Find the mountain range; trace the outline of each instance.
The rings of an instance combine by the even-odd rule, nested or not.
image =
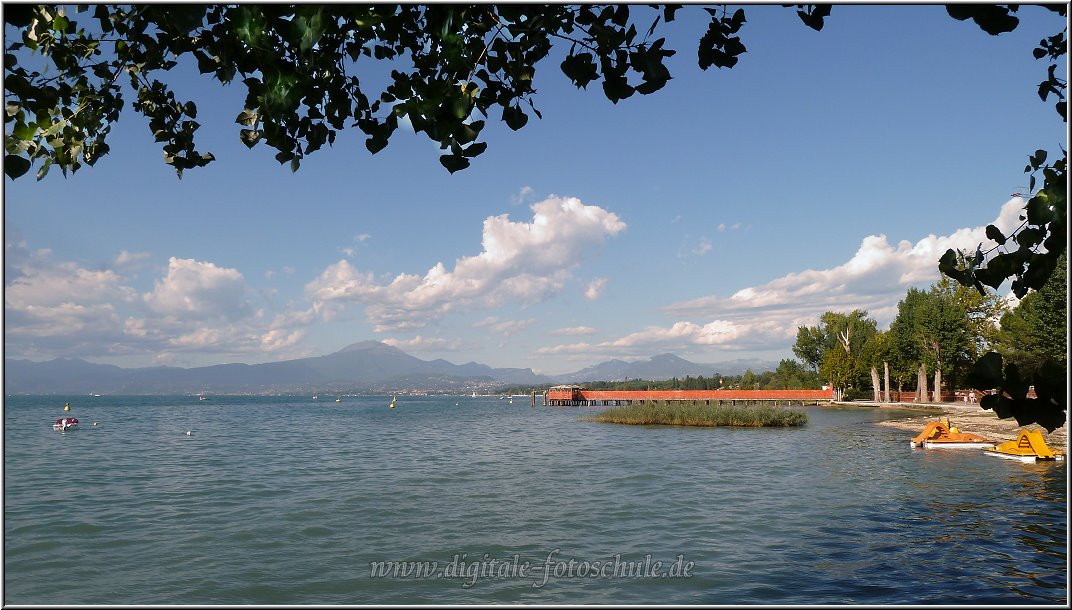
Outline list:
[[[236,363],[192,368],[168,367],[127,368],[66,358],[42,362],[4,359],[4,394],[97,393],[102,394],[263,393],[286,393],[423,390],[428,391],[464,391],[513,385],[536,385],[632,379],[664,379],[689,375],[738,374],[749,368],[757,372],[775,368],[776,364],[755,360],[741,360],[716,364],[698,364],[667,354],[632,362],[613,360],[569,374],[552,376],[539,375],[527,368],[494,368],[474,362],[458,365],[441,359],[424,361],[381,342],[366,341],[353,344],[329,355],[253,365]]]

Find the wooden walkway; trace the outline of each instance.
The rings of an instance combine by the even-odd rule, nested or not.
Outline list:
[[[705,401],[718,404],[759,403],[828,403],[834,401],[834,393],[833,389],[823,390],[643,390],[637,391],[589,390],[579,386],[556,386],[548,390],[545,395],[545,403],[549,406],[600,406],[629,404],[634,401]]]

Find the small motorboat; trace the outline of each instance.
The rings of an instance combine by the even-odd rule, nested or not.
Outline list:
[[[57,419],[53,425],[54,430],[62,431],[77,428],[79,422],[77,418],[71,417],[62,417],[64,418]]]
[[[994,443],[984,438],[974,434],[961,432],[957,427],[951,425],[948,418],[943,421],[930,422],[921,433],[910,441],[911,447],[936,448],[986,448],[993,447]]]
[[[1051,449],[1046,442],[1040,431],[1036,430],[1022,430],[1017,439],[1005,442],[985,450],[986,455],[1026,462],[1047,461],[1060,461],[1066,459],[1063,451]]]

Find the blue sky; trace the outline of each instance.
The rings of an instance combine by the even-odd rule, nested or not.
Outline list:
[[[563,373],[613,358],[634,359],[669,352],[699,362],[790,357],[797,326],[815,323],[826,310],[866,309],[886,328],[907,288],[937,281],[937,259],[947,247],[975,248],[990,222],[1010,229],[1022,204],[1009,193],[1028,190],[1023,168],[1034,149],[1067,146],[1066,125],[1035,93],[1047,66],[1030,55],[1039,40],[1060,30],[1063,18],[1037,7],[1022,7],[1017,31],[993,38],[971,23],[952,20],[941,6],[835,6],[821,33],[803,26],[790,8],[747,5],[742,40],[749,50],[733,70],[699,70],[694,46],[706,27],[706,12],[687,5],[666,31],[674,79],[661,91],[611,104],[595,82],[586,91],[574,89],[553,58],[537,66],[534,102],[543,115],[516,133],[493,120],[483,132],[490,148],[467,169],[450,176],[439,164],[437,145],[400,129],[385,150],[372,157],[357,133],[345,133],[290,173],[264,145],[248,151],[237,138],[244,94],[239,87],[219,87],[190,69],[173,75],[177,96],[198,102],[201,146],[218,160],[177,180],[139,116],[128,109],[110,136],[111,154],[66,179],[55,169],[42,181],[4,179],[6,358],[74,357],[126,366],[256,363],[330,353],[356,341],[379,339],[418,357]],[[633,7],[646,26],[648,9]]]

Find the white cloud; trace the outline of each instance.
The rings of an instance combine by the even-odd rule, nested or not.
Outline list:
[[[701,237],[700,241],[697,247],[693,249],[693,254],[699,256],[703,256],[712,249],[712,244],[710,240],[705,237]]]
[[[484,219],[481,254],[457,259],[451,271],[440,261],[423,275],[401,273],[388,283],[379,283],[372,274],[358,270],[345,259],[333,264],[306,286],[306,292],[313,301],[334,301],[366,304],[365,313],[377,332],[419,328],[453,310],[488,309],[511,303],[530,304],[560,292],[571,277],[571,269],[578,265],[587,250],[624,230],[626,226],[616,215],[597,206],[584,204],[575,198],[552,197],[531,206],[533,213],[532,222],[513,222],[506,214]]]
[[[519,206],[523,204],[534,192],[534,188],[527,186],[522,186],[518,193],[512,196],[510,200],[512,205]]]
[[[579,326],[575,327],[569,327],[552,330],[549,334],[554,335],[574,336],[591,335],[597,332],[594,328],[586,326]]]
[[[418,334],[414,338],[406,340],[392,338],[384,339],[382,342],[388,345],[407,351],[460,351],[463,347],[463,342],[456,340],[449,340],[439,337],[424,337]]]
[[[5,235],[5,279],[4,294],[5,316],[5,348],[10,355],[21,357],[44,357],[52,355],[58,346],[80,346],[122,335],[122,324],[115,308],[136,300],[136,292],[124,284],[123,277],[111,270],[92,270],[83,268],[72,262],[52,260],[50,250],[42,249],[31,252],[19,237],[16,229]]]
[[[155,282],[153,291],[143,294],[143,298],[151,310],[159,314],[201,319],[216,318],[235,320],[249,315],[252,310],[242,274],[235,269],[218,267],[214,263],[170,257],[166,277]]]
[[[540,348],[536,350],[536,354],[547,355],[566,355],[577,354],[606,353],[600,350],[597,353],[593,345],[586,342],[581,342],[570,344],[563,344],[555,346]]]
[[[496,317],[492,316],[471,325],[475,328],[486,328],[502,335],[508,336],[522,331],[532,326],[536,321],[535,319],[521,320],[501,320]]]
[[[115,265],[120,266],[133,265],[141,262],[148,258],[151,254],[142,252],[136,253],[131,253],[126,250],[122,250],[117,256],[115,260]]]
[[[371,235],[367,233],[362,233],[354,236],[354,241],[359,242],[357,243],[362,243],[366,241],[371,238]]]
[[[788,350],[794,341],[798,326],[816,324],[821,314],[827,311],[867,310],[883,329],[896,317],[897,304],[911,286],[925,287],[939,280],[938,259],[949,248],[974,251],[978,244],[988,242],[984,226],[958,230],[947,236],[930,235],[913,243],[904,240],[893,246],[884,235],[865,236],[853,257],[842,265],[828,269],[794,272],[760,285],[744,288],[729,296],[707,296],[666,306],[661,311],[680,320],[666,326],[655,326],[595,345],[581,343],[543,348],[539,354],[578,354],[586,350],[604,357],[608,355],[648,354],[661,347],[685,350],[717,345],[720,349]],[[1019,197],[1005,203],[993,224],[1007,234],[1017,225],[1024,203]],[[706,323],[693,323],[690,319],[711,320]]]
[[[305,330],[301,329],[290,331],[286,329],[278,328],[269,330],[260,337],[260,342],[263,349],[269,351],[275,351],[291,347],[297,344],[306,334]]]
[[[254,309],[249,297],[253,296],[238,270],[219,267],[211,263],[172,257],[164,275],[155,281],[153,290],[139,295],[120,270],[133,271],[146,256],[123,251],[115,260],[115,270],[90,270],[70,261],[53,261],[49,250],[28,251],[24,243],[13,240],[5,242],[5,346],[10,356],[40,359],[60,356],[92,358],[151,353],[157,361],[168,361],[168,354],[204,352],[242,356],[291,349],[299,343],[305,332],[304,327],[321,312],[315,307],[306,312],[288,312],[267,323],[262,309]]]
[[[590,301],[597,300],[602,294],[608,282],[607,278],[597,278],[588,283],[584,293],[585,298]]]

